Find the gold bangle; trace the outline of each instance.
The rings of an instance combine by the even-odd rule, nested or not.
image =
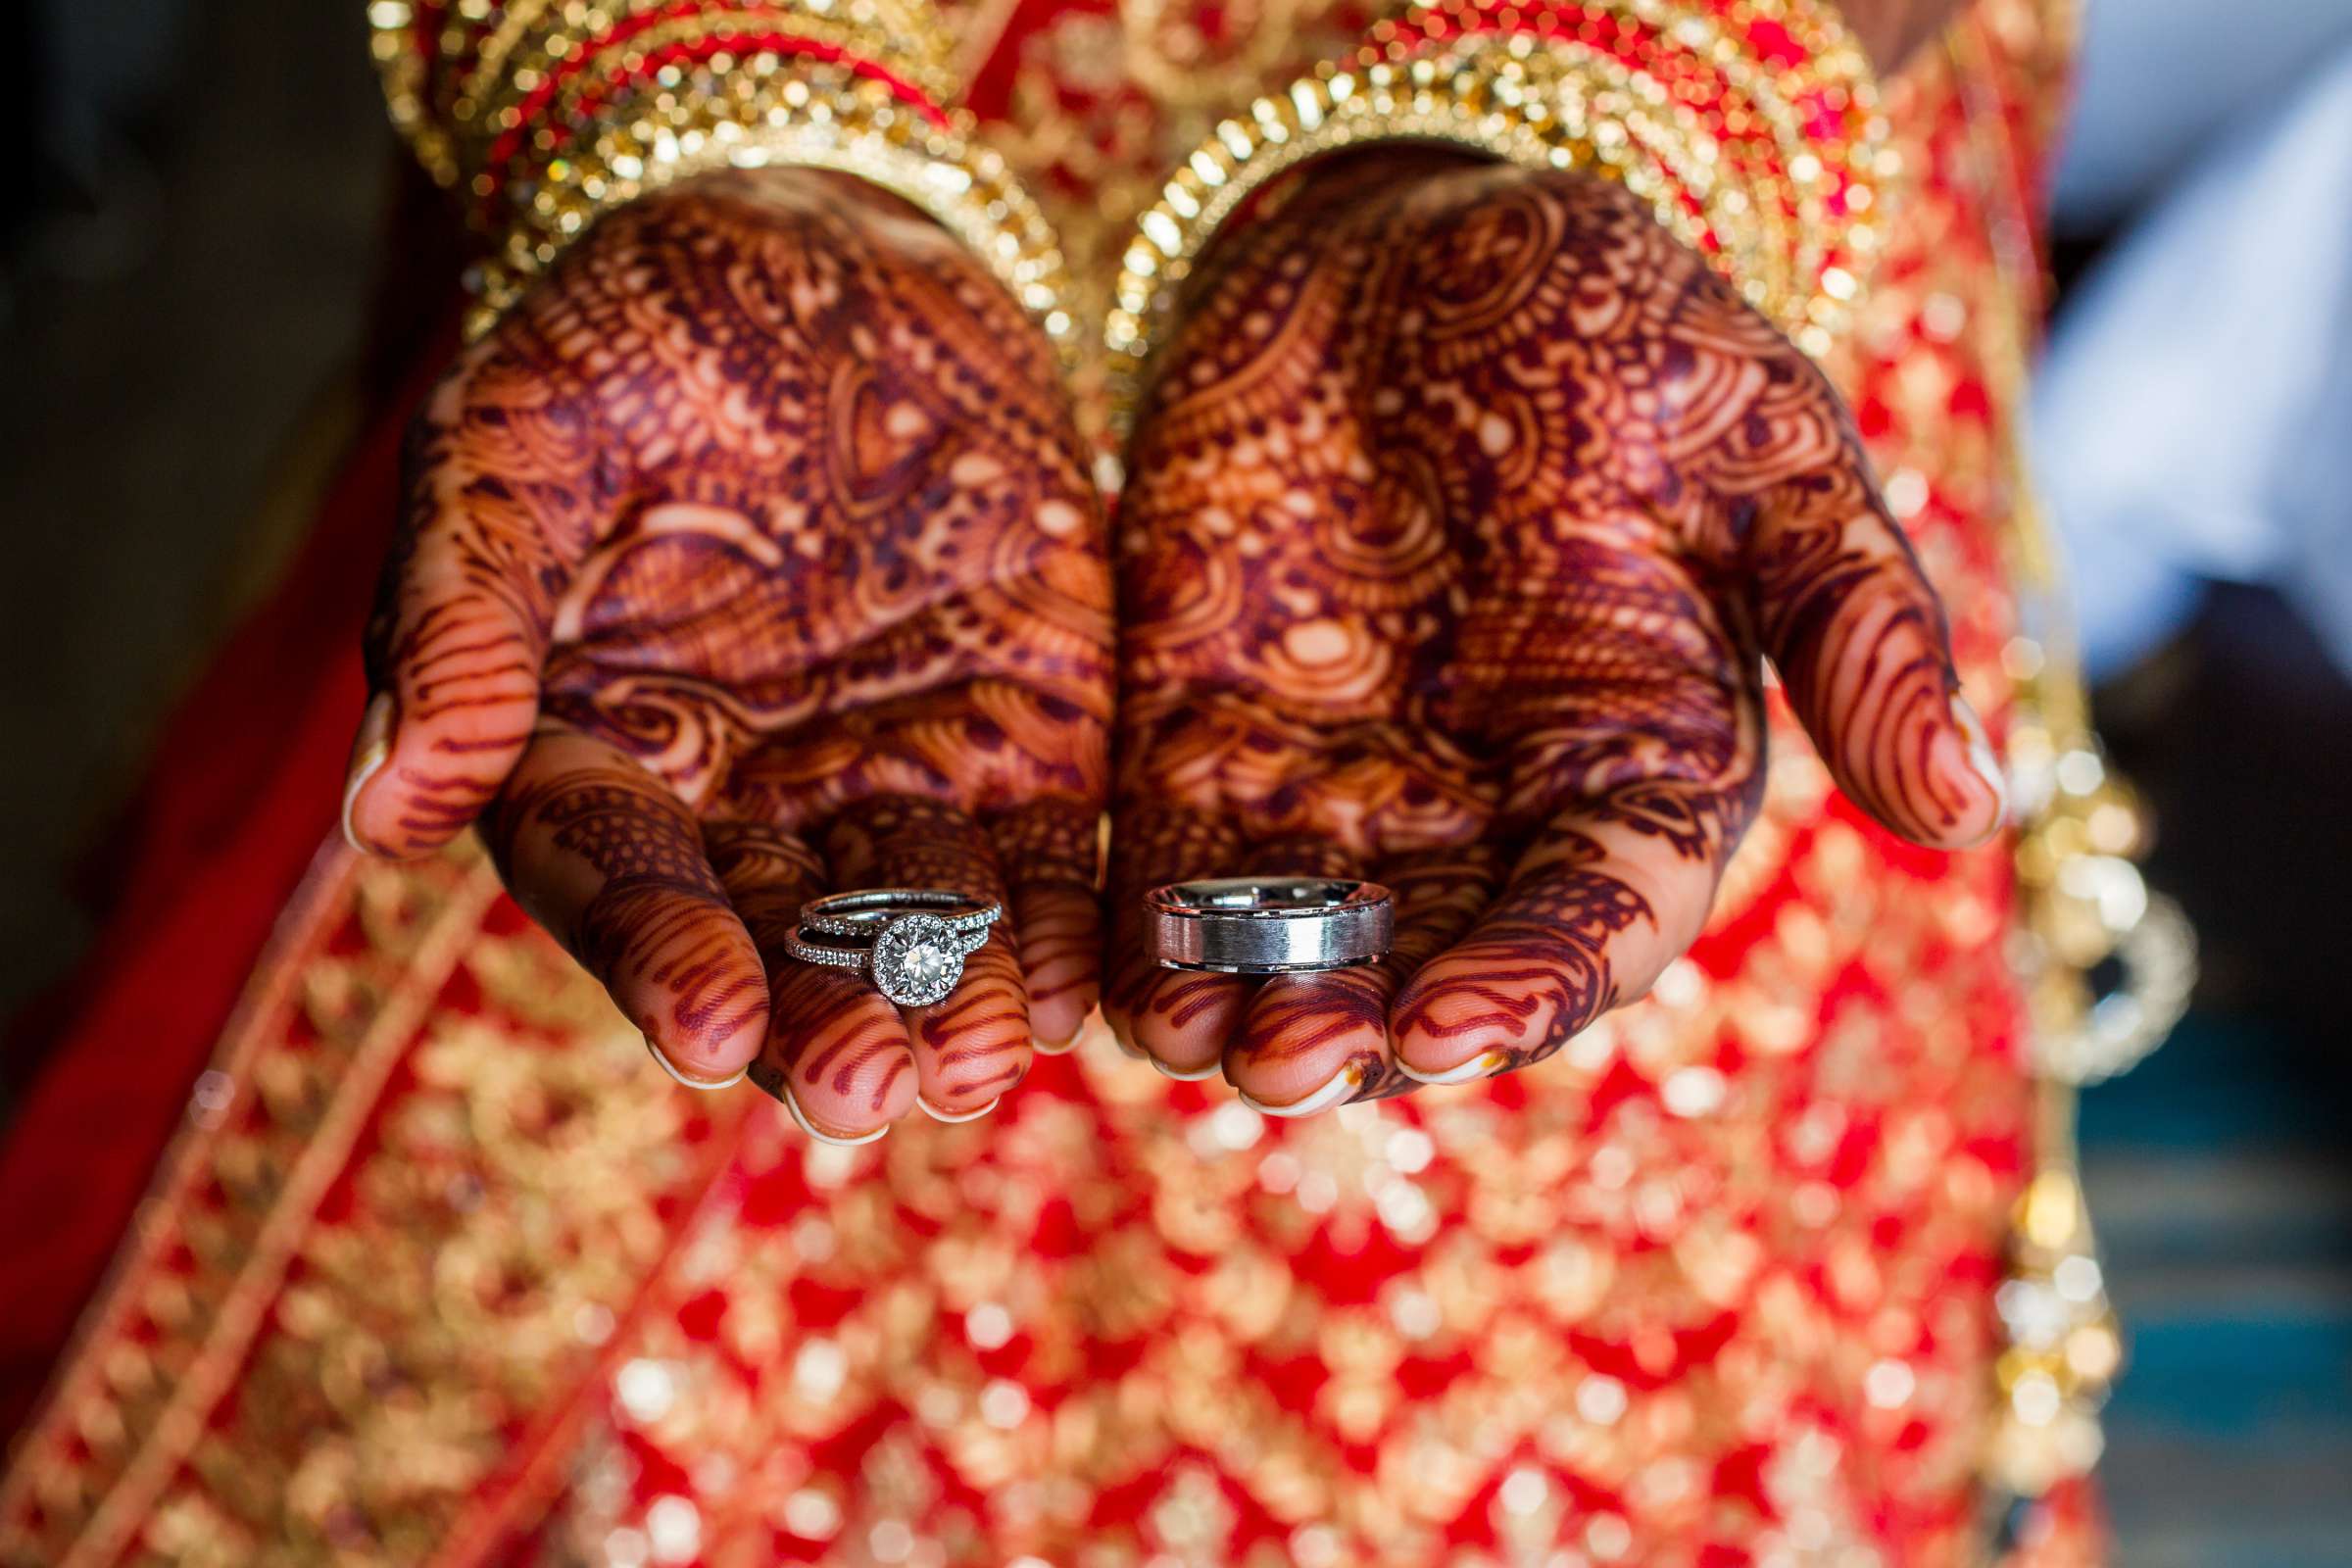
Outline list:
[[[1326,67],[1223,122],[1187,157],[1139,223],[1124,255],[1104,329],[1115,431],[1126,434],[1149,360],[1189,278],[1223,224],[1270,180],[1311,159],[1345,148],[1397,140],[1457,146],[1534,170],[1585,170],[1625,183],[1677,238],[1705,253],[1749,301],[1817,357],[1829,350],[1860,291],[1861,263],[1876,249],[1872,209],[1891,160],[1864,56],[1833,19],[1799,0],[1756,0],[1804,24],[1806,69],[1775,68],[1749,56],[1695,0],[1603,0],[1570,9],[1575,19],[1607,13],[1649,29],[1651,52],[1639,58],[1569,35],[1461,28],[1459,16],[1425,8],[1379,29],[1346,67]],[[1852,135],[1825,139],[1809,132],[1798,99],[1823,93],[1843,106]]]
[[[552,0],[508,0],[498,25],[485,36],[465,69],[456,91],[485,123],[494,123],[535,84],[562,67],[585,67],[580,74],[594,74],[593,56],[610,49],[652,55],[664,46],[721,32],[742,34],[772,28],[842,47],[851,57],[885,63],[934,104],[947,105],[960,94],[952,62],[953,42],[922,0],[729,0],[621,35],[622,42],[593,33],[575,35],[553,11]],[[662,10],[665,0],[628,0],[611,7],[617,18]]]
[[[517,190],[511,223],[478,281],[479,305],[467,326],[476,333],[488,326],[603,214],[676,181],[717,170],[800,166],[846,172],[902,196],[957,236],[1034,317],[1066,359],[1076,351],[1076,319],[1065,303],[1066,268],[1051,224],[997,153],[968,142],[960,116],[944,128],[900,100],[888,86],[836,63],[762,53],[721,69],[701,68],[657,85],[652,95],[608,107],[593,142],[544,165],[537,180]]]
[[[678,16],[669,0],[610,0],[595,14],[548,0],[493,0],[466,9],[415,0],[371,0],[374,51],[393,118],[435,177],[466,194],[475,225],[492,238],[491,256],[468,277],[478,297],[467,330],[479,334],[606,212],[684,178],[721,169],[804,166],[846,172],[902,196],[954,232],[1036,318],[1066,360],[1075,354],[1076,320],[1065,302],[1065,262],[1043,213],[996,153],[973,145],[969,116],[940,108],[956,93],[947,37],[929,11],[910,0],[715,0]]]

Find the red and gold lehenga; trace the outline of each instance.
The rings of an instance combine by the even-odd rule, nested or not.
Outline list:
[[[358,445],[279,594],[226,649],[169,738],[118,921],[69,993],[54,1055],[0,1158],[0,1234],[10,1265],[5,1383],[22,1429],[0,1495],[0,1561],[20,1565],[479,1562],[958,1564],[1963,1563],[1987,1554],[1987,1458],[2042,1479],[2079,1470],[2097,1342],[2063,1365],[2007,1343],[1995,1304],[2027,1210],[2030,1272],[2082,1240],[2065,1172],[2032,1186],[2046,1145],[2014,950],[2041,858],[1906,849],[1846,805],[1786,723],[1764,815],[1733,866],[1707,937],[1655,990],[1527,1074],[1284,1123],[1124,1057],[1096,1032],[977,1124],[908,1123],[868,1149],[813,1146],[764,1098],[675,1090],[593,984],[509,903],[474,847],[404,867],[361,859],[332,831],[342,751],[362,700],[358,628],[394,505],[396,433],[428,365]],[[2013,459],[2021,351],[2039,304],[2029,225],[2069,35],[2059,5],[1984,0],[1885,92],[1903,189],[1866,303],[1826,354],[1951,616],[1965,687],[1997,730],[2048,753],[2074,719],[2020,706],[2042,651],[2021,628],[2013,583],[2034,568]],[[1343,51],[1368,19],[1316,1],[956,0],[945,77],[1056,224],[1079,315],[1104,311],[1125,237],[1179,157],[1249,94]],[[410,34],[492,27],[507,6],[374,5],[400,110],[430,144],[432,103],[400,94]],[[2009,1547],[2053,1563],[2096,1555],[2080,1490],[2061,1485]]]

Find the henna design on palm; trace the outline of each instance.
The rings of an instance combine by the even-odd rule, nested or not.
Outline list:
[[[727,1082],[750,1066],[814,1130],[842,1139],[872,1135],[916,1102],[949,1117],[982,1110],[1022,1076],[1033,1041],[1068,1042],[1095,1000],[1097,829],[1107,779],[1109,584],[1100,518],[1050,346],[979,264],[911,208],[845,176],[801,170],[710,175],[609,217],[435,392],[413,433],[408,517],[368,640],[373,698],[355,760],[345,823],[362,848],[400,857],[429,852],[477,819],[517,900],[598,975],[674,1074],[702,1086]],[[948,1001],[904,1014],[858,977],[791,962],[779,946],[802,900],[833,887],[927,882],[1007,902],[1008,912]]]
[[[1923,845],[1967,846],[1992,833],[2002,813],[1997,769],[1956,690],[1939,608],[1876,492],[1843,408],[1819,372],[1615,184],[1389,149],[1309,171],[1283,204],[1219,245],[1155,370],[1119,520],[1122,682],[1106,1013],[1123,1041],[1182,1077],[1222,1071],[1254,1104],[1285,1113],[1515,1068],[1544,1057],[1604,1010],[1638,997],[1693,939],[1763,790],[1762,658],[1768,654],[1840,786],[1883,823]],[[1307,871],[1380,879],[1398,892],[1398,944],[1383,965],[1267,982],[1155,970],[1138,949],[1140,890],[1171,876]]]

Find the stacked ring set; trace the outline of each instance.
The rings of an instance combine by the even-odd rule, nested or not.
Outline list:
[[[1180,882],[1157,887],[1146,896],[1146,941],[1152,957],[1163,967],[1260,976],[1316,972],[1375,962],[1387,955],[1393,939],[1394,915],[1390,891],[1376,884],[1347,879],[1238,877]],[[983,946],[1004,906],[937,888],[884,888],[836,894],[805,904],[785,951],[801,961],[848,969],[865,976],[885,998],[903,1006],[925,1006],[944,1001],[961,980],[966,957]]]

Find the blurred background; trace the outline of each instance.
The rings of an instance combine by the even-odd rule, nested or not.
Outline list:
[[[2352,0],[2090,0],[2073,143],[2055,193],[2059,304],[2035,416],[2038,478],[2066,540],[2099,721],[2113,757],[2152,804],[2161,838],[2147,871],[2196,921],[2205,962],[2192,1013],[2154,1058],[2083,1099],[2085,1174],[2132,1356],[2109,1414],[2105,1483],[2128,1564],[2290,1568],[2352,1561],[2352,1161],[2345,893],[2352,856]],[[125,792],[170,702],[292,546],[368,374],[368,319],[401,171],[350,0],[36,0],[8,23],[28,62],[19,175],[0,196],[0,466],[9,499],[10,569],[0,575],[0,731],[17,737],[0,835],[0,1017],[13,1015],[59,976],[86,940],[91,839]]]

